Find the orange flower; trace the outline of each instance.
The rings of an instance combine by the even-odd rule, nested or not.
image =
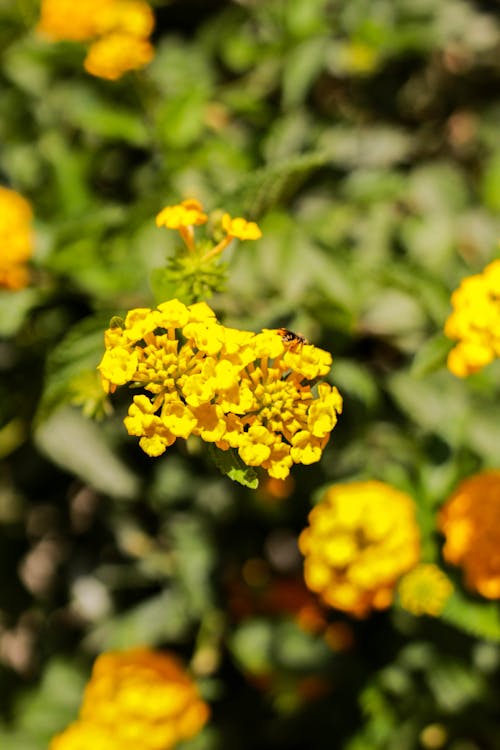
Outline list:
[[[133,750],[139,747],[143,750],[168,750],[178,743],[197,735],[209,717],[209,707],[201,699],[194,684],[175,656],[145,648],[136,648],[121,652],[110,652],[103,654],[96,660],[90,680],[86,688],[78,722],[74,723],[52,740],[49,750],[78,750],[91,747],[97,750]]]
[[[478,473],[464,480],[457,488],[440,511],[438,522],[446,540],[443,549],[444,558],[449,562],[462,567],[464,571],[466,584],[472,590],[489,599],[500,599],[500,470]]]

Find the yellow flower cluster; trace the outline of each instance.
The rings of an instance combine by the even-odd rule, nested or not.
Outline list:
[[[102,655],[95,662],[91,678],[86,688],[78,720],[61,733],[52,739],[49,750],[125,750],[169,750],[179,742],[194,737],[202,728],[209,716],[209,708],[199,695],[195,685],[174,656],[144,648],[138,648],[122,652],[109,652]]]
[[[116,80],[128,71],[144,67],[153,59],[154,50],[148,39],[154,27],[154,18],[150,5],[143,0],[66,0],[42,0],[40,21],[37,27],[38,31],[54,40],[91,41],[83,66],[90,74],[111,80]]]
[[[417,616],[424,615],[436,616],[440,615],[453,591],[453,587],[450,581],[440,568],[431,563],[423,563],[418,565],[403,576],[398,587],[401,606],[408,611]]]
[[[331,354],[306,343],[297,348],[289,347],[277,330],[264,330],[259,334],[226,327],[219,323],[210,307],[204,302],[187,306],[175,299],[159,305],[157,309],[136,309],[129,311],[122,327],[112,327],[105,332],[106,351],[99,366],[104,388],[108,393],[127,383],[143,388],[147,394],[135,395],[124,422],[129,434],[140,437],[140,446],[149,456],[158,456],[178,439],[196,435],[224,450],[234,448],[247,466],[262,466],[274,478],[286,478],[293,463],[310,464],[319,460],[342,407],[342,400],[337,390],[325,382],[318,384],[315,396],[312,381],[327,375],[331,365]]]
[[[413,501],[409,496],[385,483],[373,480],[335,485],[328,488],[322,498],[309,514],[309,525],[299,536],[299,547],[304,557],[304,575],[307,586],[319,594],[328,605],[363,618],[373,609],[385,609],[391,604],[395,587],[400,576],[413,567],[419,559],[420,540]]]
[[[449,354],[447,364],[451,372],[459,377],[464,377],[477,371],[500,356],[500,260],[495,260],[487,266],[482,273],[465,278],[451,296],[451,300],[454,310],[445,323],[445,333],[449,338],[459,341]]]
[[[13,190],[0,186],[0,288],[19,289],[27,285],[29,276],[26,264],[33,251],[32,212],[30,205],[26,199]]]
[[[439,514],[439,527],[445,537],[443,556],[450,563],[461,566],[465,573],[465,580],[470,589],[489,599],[500,599],[500,470],[477,473],[463,481],[444,505]]]

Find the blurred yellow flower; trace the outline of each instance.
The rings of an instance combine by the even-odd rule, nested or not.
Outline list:
[[[84,66],[87,72],[98,77],[110,80],[117,80],[126,72],[144,67],[151,61],[154,55],[154,49],[147,39],[136,37],[126,33],[117,31],[102,36],[91,44],[84,62]]]
[[[106,0],[100,6],[99,11],[96,15],[97,35],[104,35],[113,32],[120,32],[124,34],[132,36],[138,39],[145,39],[150,36],[154,28],[154,16],[151,8],[145,0]]]
[[[87,721],[78,720],[69,725],[64,731],[53,738],[49,746],[49,750],[90,750],[112,750],[115,746],[115,738],[113,730],[108,727],[97,725]],[[121,741],[120,750],[135,750],[130,743]]]
[[[116,80],[128,71],[142,68],[150,62],[154,55],[154,49],[148,39],[154,27],[154,17],[150,5],[143,0],[54,0],[42,0],[39,23],[37,27],[38,32],[54,40],[92,41],[83,65],[90,74],[110,80]]]
[[[156,218],[156,225],[159,227],[164,226],[170,229],[178,229],[182,227],[187,227],[191,225],[200,225],[206,223],[208,217],[203,211],[201,203],[195,199],[191,198],[183,201],[179,204],[165,207],[159,212]]]
[[[262,236],[262,232],[256,223],[247,221],[240,217],[232,218],[227,212],[222,216],[221,223],[222,227],[227,234],[240,240],[253,239],[258,239]]]
[[[443,556],[449,562],[462,567],[467,585],[470,589],[489,599],[500,599],[500,471],[492,470],[476,474],[464,480],[447,501],[439,513],[439,527],[445,537]]]
[[[403,576],[398,587],[401,605],[405,609],[415,615],[424,615],[439,616],[443,610],[453,590],[453,586],[449,579],[438,566],[430,563],[423,563],[418,565]]]
[[[319,594],[328,605],[363,618],[373,609],[383,609],[390,606],[398,579],[416,564],[419,556],[420,542],[419,528],[416,521],[414,503],[411,497],[385,483],[374,480],[333,485],[327,489],[321,500],[309,514],[309,525],[299,536],[299,547],[304,557],[304,577],[309,588]]]
[[[265,330],[258,334],[225,327],[218,322],[213,311],[204,303],[186,306],[177,300],[171,300],[158,306],[157,310],[137,309],[128,312],[122,328],[110,328],[105,334],[106,351],[99,366],[104,389],[108,393],[127,383],[141,387],[149,394],[135,395],[125,421],[127,432],[140,438],[139,445],[149,456],[158,456],[178,439],[196,435],[224,450],[235,448],[246,465],[264,467],[272,477],[282,479],[287,476],[293,463],[309,464],[319,460],[343,406],[338,390],[323,382],[314,393],[312,382],[327,375],[331,365],[331,354],[306,343],[299,350],[290,351],[277,330]]]
[[[173,655],[144,648],[136,648],[121,652],[107,652],[96,659],[89,683],[86,687],[78,721],[69,726],[65,731],[53,738],[48,750],[116,750],[133,750],[139,747],[143,750],[169,750],[181,741],[189,739],[199,733],[209,716],[209,707],[200,697],[196,686],[179,662]]]
[[[37,26],[37,31],[53,40],[86,41],[98,35],[100,14],[105,13],[108,8],[116,5],[116,0],[41,0],[40,13],[40,20]]]
[[[29,281],[29,275],[26,265],[33,251],[32,210],[28,201],[18,193],[13,190],[0,186],[0,287],[14,290],[25,287]]]
[[[500,259],[492,262],[481,273],[465,278],[453,293],[451,299],[453,311],[445,323],[444,334],[458,342],[448,355],[448,367],[452,373],[459,377],[464,377],[477,371],[500,356]]]

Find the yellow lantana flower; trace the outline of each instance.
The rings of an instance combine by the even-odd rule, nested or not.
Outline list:
[[[447,365],[451,372],[459,377],[465,377],[481,369],[500,355],[500,259],[492,262],[481,273],[465,278],[457,290],[453,292],[451,299],[453,311],[446,322],[444,330],[446,335],[458,342],[448,355]]]
[[[339,392],[327,383],[321,383],[315,392],[311,382],[327,374],[331,365],[331,354],[306,343],[289,360],[287,346],[278,331],[266,330],[258,334],[225,327],[219,323],[210,307],[204,303],[187,306],[177,300],[170,300],[154,310],[143,308],[129,311],[121,328],[110,328],[105,334],[106,351],[99,366],[104,390],[109,393],[128,383],[145,391],[134,398],[124,423],[129,434],[139,437],[141,448],[152,457],[162,454],[176,439],[196,435],[225,451],[233,447],[248,466],[263,466],[273,478],[286,478],[293,463],[309,464],[319,460],[343,406]]]
[[[27,200],[16,191],[0,186],[0,287],[15,290],[26,286],[29,280],[29,276],[26,264],[31,256],[33,250],[32,211],[31,207]]]
[[[178,229],[182,227],[187,227],[191,225],[201,225],[206,223],[208,217],[204,212],[201,203],[195,199],[191,198],[183,201],[179,204],[167,206],[160,211],[156,218],[156,225],[159,227],[164,226],[170,229]]]
[[[476,474],[464,480],[457,488],[441,509],[438,520],[440,529],[445,537],[443,556],[449,562],[462,567],[465,575],[465,582],[470,589],[489,599],[500,599],[500,471],[492,470]]]
[[[209,707],[200,697],[196,686],[174,655],[145,648],[136,648],[121,652],[109,652],[101,655],[95,662],[90,681],[86,687],[78,721],[69,726],[65,731],[53,738],[48,750],[86,750],[90,747],[94,750],[113,750],[117,747],[124,750],[133,750],[139,746],[142,750],[169,750],[181,741],[189,739],[199,733],[209,716]]]
[[[309,514],[309,525],[299,536],[299,547],[304,557],[304,575],[307,586],[319,594],[328,605],[359,617],[364,617],[374,609],[383,609],[390,606],[398,579],[417,563],[419,555],[419,528],[416,521],[414,503],[410,496],[378,480],[334,485],[328,488],[320,501]]]
[[[400,581],[398,590],[402,607],[413,614],[418,616],[422,615],[439,616],[444,608],[453,591],[453,585],[447,576],[436,565],[429,563],[421,563],[404,575]]]

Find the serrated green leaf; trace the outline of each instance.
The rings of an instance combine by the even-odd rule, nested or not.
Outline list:
[[[257,474],[254,468],[246,465],[239,456],[234,449],[223,451],[210,444],[209,445],[209,453],[215,464],[222,474],[226,475],[231,479],[239,483],[252,489],[257,489],[259,482]]]
[[[234,190],[227,194],[221,199],[221,203],[230,211],[240,212],[248,218],[257,219],[272,208],[293,195],[314,170],[321,168],[330,162],[331,157],[323,152],[311,152],[261,170],[255,172],[246,179],[238,190]]]

